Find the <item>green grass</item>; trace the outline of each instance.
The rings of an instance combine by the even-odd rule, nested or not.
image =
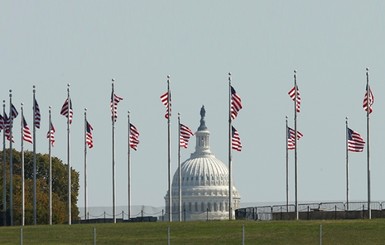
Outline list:
[[[167,244],[167,230],[170,226],[171,244],[242,244],[242,226],[245,226],[245,244],[320,244],[320,225],[322,225],[323,234],[322,238],[323,244],[385,244],[385,219],[375,219],[373,220],[348,220],[326,221],[256,221],[224,221],[168,223],[167,222],[145,223],[92,224],[75,225],[27,226],[23,227],[24,244],[93,244],[93,230],[96,229],[96,238],[97,244]],[[0,232],[0,244],[20,244],[21,227],[1,227]]]

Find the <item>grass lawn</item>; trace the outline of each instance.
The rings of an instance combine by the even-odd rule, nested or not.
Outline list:
[[[170,226],[170,238],[171,244],[242,244],[242,226],[245,226],[245,244],[320,244],[320,225],[322,225],[322,244],[385,244],[385,219],[374,219],[372,220],[303,221],[220,221],[198,222],[177,222],[169,223],[165,222],[143,223],[92,224],[85,224],[42,226],[23,226],[23,244],[93,244],[94,232],[95,227],[97,244],[167,244],[167,231]],[[0,227],[0,244],[20,244],[21,227]]]

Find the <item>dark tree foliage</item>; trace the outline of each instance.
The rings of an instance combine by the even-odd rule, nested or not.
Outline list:
[[[68,165],[63,163],[59,158],[52,157],[52,220],[53,224],[59,224],[68,223]],[[36,190],[37,224],[49,224],[49,154],[36,154]],[[20,225],[22,217],[22,181],[21,166],[22,158],[21,153],[13,149],[13,203],[14,225]],[[24,152],[25,198],[25,225],[33,224],[33,152],[28,151]],[[79,220],[79,210],[77,205],[79,190],[79,173],[72,169],[71,172],[71,217],[73,221]],[[7,190],[6,195],[7,214],[9,219],[10,197],[10,167],[9,163],[10,151],[9,148],[6,152],[6,186]],[[3,173],[4,169],[3,156],[3,152],[0,150],[0,167],[1,171],[0,176],[0,211],[3,211]],[[1,215],[0,220],[3,220],[3,215]]]

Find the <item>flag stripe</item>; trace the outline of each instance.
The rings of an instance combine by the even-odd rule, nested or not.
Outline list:
[[[69,124],[71,124],[72,123],[73,115],[72,103],[70,99],[69,101],[68,98],[67,98],[64,103],[61,109],[61,110],[60,114],[64,116],[69,119]]]
[[[170,94],[167,90],[167,92],[163,94],[160,96],[161,102],[165,105],[166,109],[166,111],[165,118],[168,119],[171,114],[171,92]]]
[[[22,119],[23,135],[23,140],[32,144],[33,142],[32,135],[30,129],[27,124],[25,119],[23,115]]]
[[[36,128],[40,128],[41,115],[40,112],[39,106],[35,98],[34,103],[34,120]]]
[[[294,86],[288,93],[290,97],[294,102],[296,98],[297,97],[296,110],[298,112],[300,112],[301,100],[301,98],[298,87]],[[296,90],[297,92],[297,96],[296,95]]]
[[[93,147],[93,137],[92,132],[93,128],[89,122],[87,120],[86,123],[86,143],[90,149],[91,148]]]
[[[294,150],[296,148],[295,141],[295,130],[289,127],[287,127],[288,132],[287,133],[287,146],[288,150]],[[303,134],[301,132],[297,131],[297,140],[298,140],[303,137]]]
[[[363,102],[363,107],[365,111],[369,111],[368,113],[370,114],[373,110],[372,106],[374,103],[374,96],[370,88],[370,86],[367,86]]]
[[[50,124],[49,130],[47,134],[47,137],[52,146],[54,146],[55,140],[55,135],[54,137],[55,129],[51,121]]]
[[[117,110],[118,104],[122,99],[123,101],[123,98],[118,96],[112,91],[111,96],[111,100],[110,104],[111,110],[111,117],[114,122],[116,122],[117,118]]]

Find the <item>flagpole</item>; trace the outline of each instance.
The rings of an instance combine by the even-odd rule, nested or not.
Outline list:
[[[70,226],[72,222],[71,213],[71,173],[70,154],[70,112],[71,108],[70,95],[70,85],[68,82],[67,87],[67,101],[68,105],[67,124],[67,152],[68,172],[68,223]]]
[[[349,210],[349,170],[348,148],[348,117],[344,118],[346,119],[346,152],[346,209]]]
[[[168,194],[169,192],[168,198],[169,208],[168,206],[169,211],[168,214],[169,218],[169,222],[172,222],[172,198],[171,179],[171,128],[170,130],[171,122],[170,118],[171,116],[170,109],[171,107],[170,102],[171,104],[170,87],[170,75],[168,75],[167,78],[167,94],[168,92],[167,101],[168,105],[167,110],[168,115],[167,119],[168,131]]]
[[[181,170],[180,153],[180,136],[181,138],[180,129],[181,126],[180,121],[180,113],[178,113],[178,140],[179,138],[178,147],[178,184],[179,202],[179,222],[183,221],[182,220],[182,194],[181,177]]]
[[[128,147],[127,151],[128,161],[128,220],[130,220],[131,212],[131,169],[130,152],[130,137],[131,133],[130,122],[130,113],[129,110],[127,114],[128,120]]]
[[[13,125],[12,106],[12,90],[9,90],[10,94],[9,93],[10,101],[10,111],[9,116],[10,120],[10,124],[9,128],[10,132],[10,225],[13,226],[13,156],[12,147],[13,135],[12,131]]]
[[[370,133],[369,126],[370,128],[369,119],[370,111],[371,107],[369,99],[369,91],[370,93],[369,84],[369,70],[370,69],[366,68],[367,88],[366,86],[367,92],[366,90],[367,102],[367,178],[368,198],[368,219],[371,219],[371,205],[370,207],[371,201],[371,193],[370,174],[370,151],[369,144],[370,146],[369,135],[370,137],[369,131]]]
[[[297,101],[298,91],[296,79],[296,70],[294,70],[294,81],[295,91],[294,110],[294,117],[295,137],[295,154],[294,152],[295,158],[295,206],[296,220],[299,220],[298,200],[298,175],[297,156]]]
[[[288,170],[289,166],[288,157],[288,136],[289,138],[288,131],[288,117],[286,116],[286,149],[286,210],[288,213],[289,197],[289,174]]]
[[[228,147],[228,158],[229,176],[229,220],[232,220],[232,153],[231,149],[232,135],[232,127],[231,108],[231,74],[229,71],[228,75],[229,87],[229,109],[228,113],[229,119],[229,123],[228,134],[229,138]]]
[[[87,219],[87,142],[86,144],[87,140],[87,108],[84,108],[84,216],[86,221]]]
[[[36,197],[37,199],[36,192],[36,130],[35,115],[36,111],[35,102],[35,94],[36,90],[35,89],[35,85],[33,85],[33,224],[36,225],[37,223],[37,216]]]
[[[113,223],[116,223],[116,215],[115,217],[116,209],[116,203],[115,205],[116,197],[116,193],[115,186],[116,188],[115,173],[115,131],[115,114],[113,111],[112,116],[112,184],[113,188],[112,192],[113,196]],[[112,79],[112,97],[114,94],[114,79]],[[110,102],[113,103],[113,101]],[[114,99],[113,97],[112,100]]]
[[[51,136],[52,132],[51,125],[52,125],[51,118],[51,106],[49,106],[49,135],[48,139],[49,145],[49,224],[52,225],[52,164],[51,147]]]
[[[25,183],[24,162],[24,147],[23,149],[24,143],[23,144],[24,138],[24,128],[23,121],[24,117],[23,112],[23,103],[21,103],[21,157],[22,157],[21,161],[21,165],[22,183],[22,220],[21,225],[24,226],[25,224]]]
[[[7,224],[6,217],[7,217],[6,213],[7,209],[6,196],[6,157],[6,142],[5,135],[6,127],[4,127],[3,132],[3,225],[6,226]],[[3,111],[4,125],[9,122],[5,122],[6,117],[5,108],[5,100],[3,100]]]

